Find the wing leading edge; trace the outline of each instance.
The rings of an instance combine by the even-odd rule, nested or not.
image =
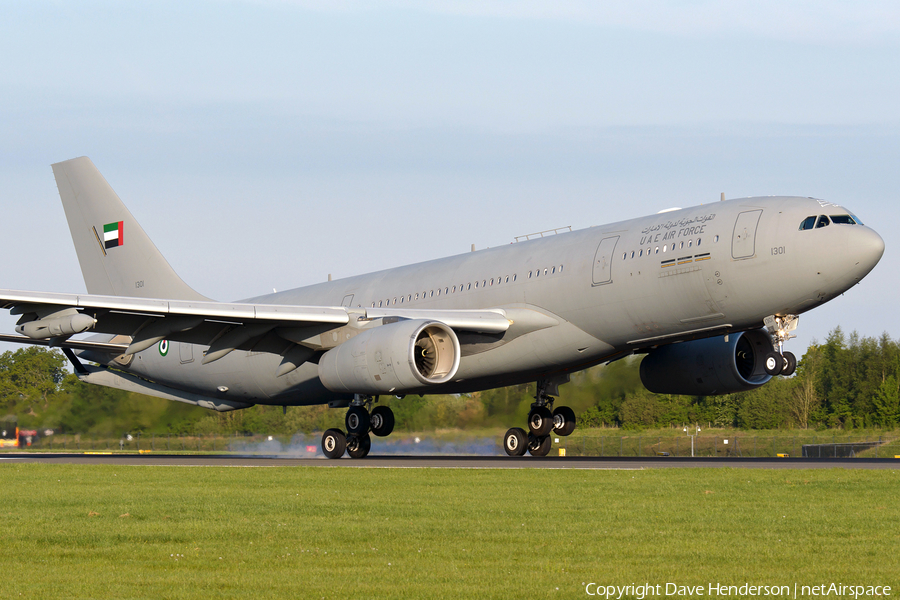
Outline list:
[[[480,333],[501,333],[510,328],[511,321],[505,309],[469,310],[402,310],[212,302],[5,290],[0,290],[0,307],[21,315],[16,329],[22,336],[4,336],[3,340],[82,349],[94,349],[129,356],[146,349],[164,339],[208,346],[203,363],[214,362],[237,348],[288,356],[296,345],[316,351],[327,350],[347,336],[322,336],[327,332],[343,328],[353,335],[363,326],[387,319],[427,319],[441,322],[456,330]],[[115,335],[119,344],[71,339],[73,335],[90,332]],[[279,374],[290,372],[280,369]]]

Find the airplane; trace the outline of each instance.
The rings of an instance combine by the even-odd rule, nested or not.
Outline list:
[[[174,271],[89,158],[79,157],[52,165],[88,294],[0,290],[0,307],[20,316],[14,334],[2,334],[0,340],[61,347],[81,381],[226,411],[262,404],[288,406],[323,404],[346,409],[345,430],[329,429],[322,436],[322,451],[329,458],[364,458],[371,450],[371,436],[388,436],[394,428],[394,413],[378,399],[383,396],[469,393],[490,388],[537,382],[526,428],[514,427],[504,434],[502,446],[509,456],[547,456],[551,434],[569,436],[577,424],[572,408],[553,404],[571,373],[641,353],[640,379],[651,392],[696,395],[726,394],[760,387],[776,376],[793,374],[798,360],[783,347],[798,325],[799,315],[843,294],[873,270],[885,251],[882,237],[845,208],[821,199],[773,196],[725,200],[604,225],[543,235],[502,246],[231,302],[216,302],[195,292]]]

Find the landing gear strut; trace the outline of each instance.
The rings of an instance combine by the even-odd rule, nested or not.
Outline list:
[[[503,439],[504,451],[511,456],[523,456],[527,450],[532,456],[545,456],[549,453],[551,445],[550,434],[555,433],[561,436],[568,436],[574,431],[576,424],[574,412],[569,407],[561,406],[552,411],[555,396],[559,396],[558,387],[569,380],[568,375],[538,381],[535,398],[528,416],[528,432],[518,427],[509,429]]]
[[[790,334],[798,327],[799,319],[798,315],[789,315],[781,316],[771,315],[764,319],[765,326],[774,339],[775,343],[773,350],[765,356],[765,370],[768,375],[773,376],[781,375],[787,377],[793,375],[797,366],[797,359],[793,353],[783,351],[784,342],[797,336]]]
[[[389,435],[393,430],[395,421],[393,413],[388,406],[378,406],[371,410],[374,399],[370,396],[356,395],[351,402],[345,417],[346,433],[338,429],[329,429],[323,434],[322,443],[322,450],[327,458],[340,458],[346,452],[352,458],[365,458],[371,449],[371,441],[370,432],[376,436],[383,437]]]

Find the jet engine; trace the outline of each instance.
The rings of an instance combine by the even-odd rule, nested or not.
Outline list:
[[[765,357],[774,350],[772,339],[765,330],[759,329],[723,336],[667,345],[652,350],[643,360],[640,366],[640,376],[645,388],[655,393],[689,395],[712,395],[732,393],[754,389],[767,383],[772,377],[765,372]]]
[[[374,395],[381,394],[400,394],[410,390],[446,383],[454,377],[459,366],[460,348],[457,337],[451,328],[440,322],[424,320],[403,320],[368,329],[325,353],[320,359],[318,365],[319,378],[325,387],[334,392]]]

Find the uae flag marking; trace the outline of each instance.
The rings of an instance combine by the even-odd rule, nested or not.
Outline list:
[[[120,246],[124,244],[123,229],[123,221],[120,221],[107,224],[103,226],[105,248],[108,249]]]

